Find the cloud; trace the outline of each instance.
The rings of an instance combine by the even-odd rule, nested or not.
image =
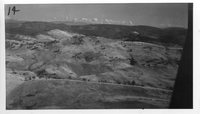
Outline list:
[[[130,23],[128,24],[133,25],[133,22],[131,21],[128,22]]]
[[[105,22],[108,24],[114,24],[116,22],[113,20],[109,19],[105,19]]]
[[[105,19],[105,23],[110,24],[110,23],[109,19]]]
[[[88,19],[86,18],[81,18],[82,21],[88,21]]]
[[[52,18],[55,20],[57,20],[57,17]]]
[[[78,21],[78,18],[75,18],[72,20],[77,21]]]
[[[97,22],[99,20],[97,18],[93,18],[92,21]]]

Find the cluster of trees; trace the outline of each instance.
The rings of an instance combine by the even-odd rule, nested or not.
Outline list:
[[[54,73],[55,74],[51,74],[47,73],[44,69],[42,70],[36,72],[38,73],[36,73],[38,77],[39,78],[52,79],[62,79],[64,78],[60,77]]]
[[[131,65],[133,65],[137,64],[137,62],[133,57],[132,55],[129,59]]]
[[[117,84],[130,85],[135,85],[136,84],[134,80],[130,80],[132,81],[126,81],[120,82],[122,81],[117,81]]]
[[[73,45],[78,45],[82,44],[83,40],[83,36],[75,35],[74,37],[73,35],[72,42]]]
[[[126,85],[134,85],[137,83],[133,80],[129,81],[112,81],[104,79],[98,80],[99,83],[112,83]],[[85,81],[92,81],[89,79],[83,78],[80,80]]]
[[[90,51],[83,53],[81,52],[77,53],[72,56],[72,58],[79,59],[83,59],[81,58],[85,59],[86,62],[90,62],[96,59],[103,54],[99,53],[95,53],[91,51]]]
[[[91,51],[87,51],[89,52],[85,52],[83,55],[86,61],[89,62],[90,62],[96,59],[103,54],[99,53],[95,53]]]

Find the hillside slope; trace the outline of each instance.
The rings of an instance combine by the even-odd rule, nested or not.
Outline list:
[[[80,82],[76,81],[60,80],[39,80],[37,81],[32,81],[26,82],[15,89],[7,98],[7,104],[9,104],[6,109],[65,109],[113,109],[120,108],[118,109],[129,108],[167,108],[169,103],[167,99],[168,99],[172,92],[157,90],[149,90],[142,88],[133,87],[129,87],[117,85],[111,85],[92,83]]]
[[[140,40],[131,40],[128,38],[111,38],[118,34],[116,32],[112,33],[112,29],[107,33],[103,34],[102,32],[110,27],[116,30],[119,26],[119,30],[128,34],[127,32],[131,27],[126,26],[96,25],[89,25],[75,26],[67,26],[63,24],[36,22],[26,22],[14,28],[6,28],[6,75],[7,103],[6,105],[8,109],[33,109],[56,108],[68,108],[72,109],[77,108],[167,108],[170,101],[171,91],[172,91],[182,51],[182,47],[177,44],[172,45],[168,42],[169,45],[163,45],[158,35],[162,30],[157,28],[152,29],[148,27],[144,27],[138,26],[138,30],[142,31],[133,32],[133,37],[137,38],[137,36]],[[155,39],[155,41],[147,42],[141,42],[141,34],[149,39]],[[86,30],[99,31],[96,35],[89,35]],[[108,35],[108,37],[101,37],[104,35]],[[91,100],[83,100],[92,98]],[[77,95],[77,98],[72,97]],[[86,32],[82,31],[83,28]],[[137,27],[132,27],[136,29]]]

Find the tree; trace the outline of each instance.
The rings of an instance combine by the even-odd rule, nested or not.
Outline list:
[[[135,85],[135,81],[133,79],[131,82],[131,85]]]
[[[131,65],[135,65],[137,62],[133,57],[132,55],[130,59],[129,57],[129,60]]]

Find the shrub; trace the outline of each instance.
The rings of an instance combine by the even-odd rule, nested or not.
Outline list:
[[[131,55],[131,59],[130,57],[129,60],[131,65],[135,65],[137,62]]]
[[[119,81],[115,82],[118,84],[121,84],[121,82]]]
[[[135,85],[136,84],[134,80],[132,80],[131,83],[131,85]]]
[[[71,75],[70,77],[69,75],[68,79],[72,79]]]
[[[93,61],[94,57],[94,53],[92,52],[86,52],[85,54],[84,52],[84,57],[87,62],[89,62]]]
[[[78,45],[82,44],[83,40],[81,36],[75,35],[74,37],[73,35],[72,44],[77,45]]]
[[[86,61],[86,62],[90,62],[96,59],[103,54],[99,53],[95,53],[91,51],[87,51],[89,52],[85,52],[83,55]]]

